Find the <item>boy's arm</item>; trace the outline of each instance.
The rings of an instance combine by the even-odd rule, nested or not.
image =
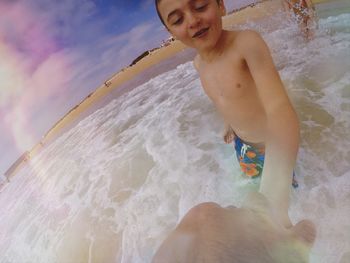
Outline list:
[[[292,179],[292,175],[295,164],[299,141],[299,130],[298,119],[285,90],[279,75],[275,67],[269,50],[266,44],[258,33],[251,31],[244,31],[240,41],[242,48],[242,52],[255,83],[261,101],[264,108],[267,119],[267,131],[265,141],[265,159],[260,188],[260,192],[268,198],[277,213],[282,223],[287,227],[291,225],[288,215],[289,197]]]
[[[231,126],[230,124],[225,121],[224,127],[224,131],[223,140],[224,138],[225,143],[229,144],[232,143],[235,137],[235,135],[234,131]]]

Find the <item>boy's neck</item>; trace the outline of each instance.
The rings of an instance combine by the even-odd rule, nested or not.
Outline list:
[[[228,35],[228,31],[224,30],[222,30],[221,34],[216,44],[213,48],[204,50],[198,50],[198,53],[202,61],[203,60],[205,62],[211,62],[221,55],[224,52],[227,40]]]

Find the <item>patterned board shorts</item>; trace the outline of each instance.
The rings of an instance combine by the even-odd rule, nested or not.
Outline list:
[[[260,148],[254,147],[245,143],[236,135],[234,140],[236,155],[242,171],[246,176],[252,178],[259,177],[262,173],[264,163],[265,153],[265,148]],[[292,185],[294,188],[298,187],[298,183],[295,178],[295,174],[293,171],[293,178]]]

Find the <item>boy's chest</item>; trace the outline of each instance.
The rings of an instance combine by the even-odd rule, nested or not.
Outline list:
[[[254,82],[248,69],[244,61],[234,61],[234,63],[223,63],[220,65],[213,65],[212,67],[208,67],[204,68],[201,72],[199,72],[202,85],[204,90],[209,97],[216,103],[241,99],[247,96],[251,93],[255,86]]]

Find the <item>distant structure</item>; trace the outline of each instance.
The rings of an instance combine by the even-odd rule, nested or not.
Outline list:
[[[256,2],[246,5],[243,6],[239,8],[235,9],[232,9],[234,10],[228,12],[227,14],[229,15],[240,11],[249,7],[253,7],[260,3],[264,2],[262,1],[256,1]]]
[[[148,51],[143,52],[141,55],[139,55],[135,60],[131,61],[133,62],[129,65],[130,67],[134,65],[142,59],[148,55],[149,55],[150,52]]]
[[[132,62],[129,66],[130,67],[134,65],[145,57],[149,55],[154,51],[158,49],[160,49],[158,48],[154,48],[150,50],[148,50],[144,52],[135,59]],[[164,47],[168,46],[174,41],[175,41],[174,37],[170,36],[167,40],[163,40],[162,43],[160,47],[161,48]]]
[[[106,80],[108,81],[104,81],[106,82],[104,83],[106,87],[107,87],[111,86],[112,82],[110,80]]]
[[[26,162],[30,159],[30,153],[27,151],[23,153],[11,166],[4,174],[4,176],[8,179],[15,173],[17,169],[18,169]]]
[[[172,36],[170,36],[167,40],[163,40],[162,45],[161,43],[161,47],[165,47],[170,45],[174,40],[175,42],[175,38]]]
[[[3,175],[4,176],[0,176],[0,192],[1,190],[1,189],[5,187],[5,186],[9,181],[7,177]]]
[[[148,50],[144,52],[135,59],[132,62],[129,66],[130,67],[134,65],[145,57],[149,55],[155,50],[158,48],[154,48],[150,50]]]

